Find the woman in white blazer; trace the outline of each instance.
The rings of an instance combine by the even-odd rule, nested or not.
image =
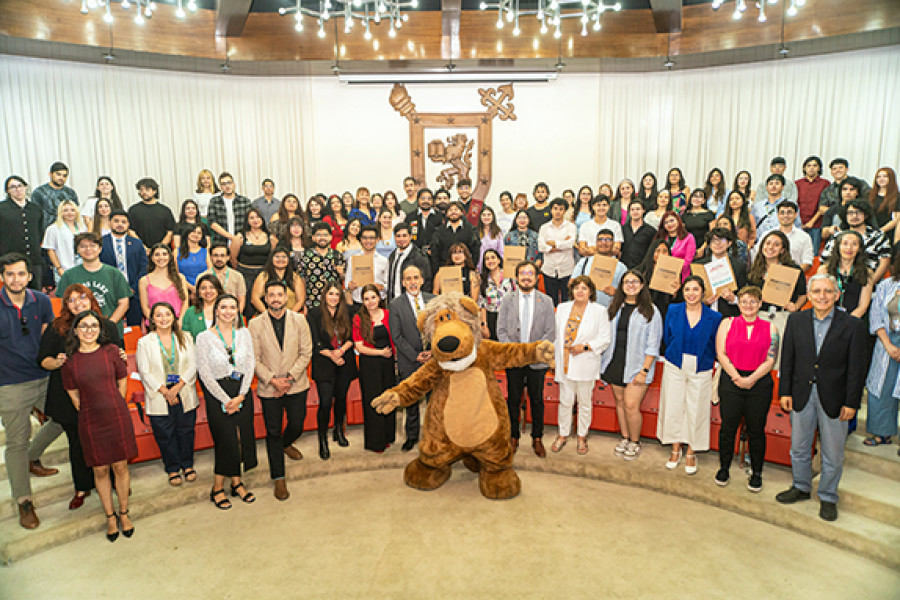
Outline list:
[[[611,343],[602,360],[603,380],[610,384],[616,403],[616,410],[622,437],[615,449],[615,455],[633,461],[640,453],[640,436],[642,425],[641,405],[654,374],[654,366],[658,357],[662,332],[662,319],[658,309],[654,306],[643,276],[638,270],[632,270],[624,273],[607,311],[611,321]]]
[[[577,452],[584,455],[588,452],[587,435],[592,419],[592,395],[595,383],[601,376],[601,355],[610,343],[610,332],[609,321],[604,307],[596,303],[596,286],[588,276],[578,276],[570,280],[568,285],[569,297],[574,300],[559,304],[556,311],[555,379],[560,387],[558,423],[559,433],[551,448],[552,452],[559,452],[564,446],[571,431],[572,419],[572,408],[577,398],[578,405],[577,441]]]
[[[138,341],[136,356],[137,367],[145,390],[145,406],[170,484],[176,486],[182,484],[182,471],[186,480],[190,482],[197,480],[197,474],[193,467],[194,434],[197,408],[199,404],[196,388],[196,378],[197,374],[195,352],[192,338],[181,330],[174,308],[169,303],[161,302],[151,306],[149,332]]]

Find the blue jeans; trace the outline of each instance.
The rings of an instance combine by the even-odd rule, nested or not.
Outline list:
[[[820,248],[822,239],[821,227],[817,228],[805,228],[804,230],[810,235],[813,249],[814,253],[814,256],[819,256],[820,252]]]
[[[837,418],[832,419],[826,414],[817,397],[811,397],[802,411],[792,411],[790,416],[792,429],[790,450],[793,480],[793,486],[807,493],[811,491],[812,483],[812,445],[815,433],[818,428],[822,460],[822,467],[818,489],[819,500],[837,503],[838,499],[837,489],[841,478],[844,458],[844,445],[847,437],[848,423]]]

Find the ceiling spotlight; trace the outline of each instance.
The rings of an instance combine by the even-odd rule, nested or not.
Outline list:
[[[286,9],[283,7],[279,7],[278,10],[279,15],[283,16],[284,15],[286,14]]]
[[[189,0],[188,5],[188,10],[192,12],[196,12],[197,8],[198,8],[196,3],[195,0]]]
[[[667,69],[671,70],[675,65],[675,62],[670,58],[672,57],[667,57],[665,62],[663,66]]]
[[[783,46],[778,51],[779,55],[783,58],[787,58],[789,54],[790,51],[787,47]]]
[[[521,32],[520,28],[516,25],[513,30],[512,32],[514,36],[518,37],[519,36]]]
[[[554,33],[554,38],[556,39],[560,39],[561,37],[561,33],[560,29],[557,28]]]

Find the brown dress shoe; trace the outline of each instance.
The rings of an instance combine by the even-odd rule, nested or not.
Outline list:
[[[40,523],[35,511],[33,503],[29,500],[18,504],[20,524],[23,528],[30,529],[34,529],[38,527]]]
[[[517,438],[511,438],[510,441],[510,445],[514,454],[517,452],[519,443],[519,439]]]
[[[38,477],[43,477],[52,476],[58,474],[59,470],[55,468],[50,468],[44,467],[39,460],[29,462],[29,471],[33,474]]]
[[[293,460],[301,460],[303,457],[301,452],[296,448],[292,445],[291,445],[284,448],[284,451],[287,456]]]
[[[281,478],[274,481],[274,496],[277,500],[282,501],[289,499],[290,494],[287,488],[285,479]]]
[[[537,456],[541,458],[545,458],[547,454],[541,439],[536,437],[532,442],[532,446],[534,451]]]

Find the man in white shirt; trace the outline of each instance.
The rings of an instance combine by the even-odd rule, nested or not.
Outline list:
[[[574,258],[573,251],[578,233],[575,224],[565,218],[567,207],[566,202],[561,198],[556,198],[550,203],[551,221],[540,227],[538,238],[538,250],[544,254],[544,261],[541,268],[544,278],[545,293],[553,300],[554,307],[567,299],[567,287],[574,265]]]
[[[577,242],[579,253],[583,256],[592,256],[595,252],[595,243],[598,232],[602,229],[608,229],[613,233],[614,241],[613,253],[618,257],[621,245],[624,241],[621,225],[613,219],[608,218],[610,202],[606,196],[599,195],[592,200],[590,206],[594,216],[593,220],[583,223],[580,228]]]
[[[386,297],[386,291],[388,275],[388,259],[378,254],[375,250],[378,239],[378,231],[375,227],[367,226],[362,228],[359,238],[363,249],[362,253],[348,257],[348,264],[345,270],[345,287],[350,293],[353,305],[351,314],[355,314],[362,305],[362,285],[358,282],[352,280],[354,268],[354,262],[359,262],[361,256],[372,256],[372,272],[374,283],[379,290],[382,297]]]
[[[613,233],[608,229],[604,228],[598,232],[596,240],[596,245],[593,252],[593,256],[588,256],[584,257],[579,261],[574,270],[573,275],[577,276],[584,275],[589,276],[593,268],[594,256],[598,256],[614,257],[613,253],[614,243]],[[617,260],[616,267],[611,285],[596,291],[596,302],[605,307],[609,306],[622,277],[627,272],[627,268],[622,262]]]
[[[796,184],[789,178],[784,175],[786,168],[786,162],[785,158],[779,156],[772,159],[770,163],[770,174],[777,174],[784,178],[784,187],[782,195],[784,200],[789,200],[796,203],[798,199],[798,192]],[[767,180],[758,184],[756,198],[761,199],[767,196]]]
[[[780,231],[786,235],[789,241],[791,258],[806,273],[811,268],[814,258],[814,254],[811,237],[800,227],[796,225],[799,211],[796,203],[788,200],[783,200],[778,204],[777,215]],[[757,244],[751,251],[751,261],[755,258],[761,244]]]

